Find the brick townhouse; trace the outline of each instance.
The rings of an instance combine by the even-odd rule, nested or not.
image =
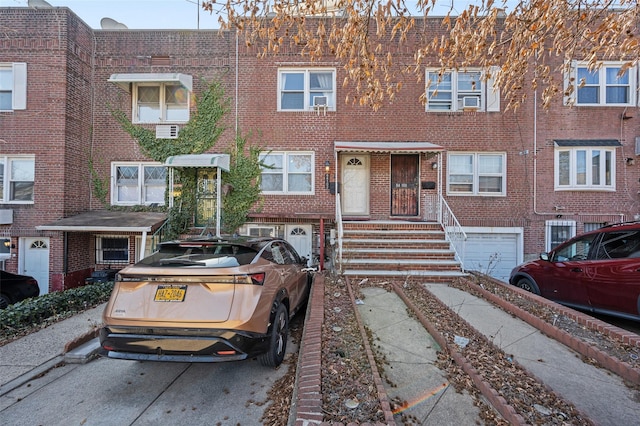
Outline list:
[[[233,144],[235,128],[254,134],[253,142],[264,148],[264,162],[275,167],[262,171],[263,205],[238,232],[243,234],[280,236],[290,240],[303,255],[324,260],[325,244],[337,252],[344,273],[361,261],[387,257],[398,275],[411,275],[417,267],[395,257],[414,251],[419,259],[427,252],[409,237],[428,234],[431,229],[464,231],[464,246],[451,231],[444,248],[427,249],[434,254],[457,248],[452,269],[480,270],[506,280],[511,268],[575,234],[607,224],[638,219],[640,134],[638,110],[638,71],[635,67],[618,79],[619,62],[608,62],[596,73],[589,73],[576,57],[571,77],[587,79],[572,108],[559,96],[547,111],[537,104],[534,92],[517,111],[505,111],[505,103],[481,69],[450,70],[436,89],[424,85],[438,70],[425,67],[422,82],[407,76],[398,98],[376,111],[344,102],[351,88],[342,86],[346,71],[330,57],[311,63],[293,47],[261,59],[233,33],[209,30],[167,30],[91,29],[68,8],[37,9],[0,7],[0,266],[7,270],[35,275],[43,293],[78,286],[95,268],[122,267],[149,252],[167,215],[162,206],[173,204],[170,189],[172,168],[196,168],[200,187],[220,183],[215,174],[229,165],[222,154]],[[193,99],[213,80],[219,81],[232,102],[227,129],[211,152],[159,163],[144,157],[138,145],[116,122],[108,109],[118,107],[135,123],[156,131],[159,138],[173,138],[193,113]],[[219,201],[207,199],[221,190],[200,192],[195,232],[209,227]],[[356,256],[347,245],[349,231],[352,242],[381,231],[403,247],[372,237]],[[94,179],[108,181],[107,209],[95,190]],[[352,275],[389,275],[370,265]],[[433,31],[442,31],[436,18],[430,18]],[[427,89],[427,105],[419,100]]]

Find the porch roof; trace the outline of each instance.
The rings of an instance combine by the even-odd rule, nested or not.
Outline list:
[[[199,168],[208,167],[217,167],[229,172],[230,160],[230,155],[226,154],[186,154],[182,155],[171,156],[166,159],[165,165],[171,167],[195,167]]]
[[[368,152],[394,152],[409,153],[432,152],[439,152],[444,151],[444,147],[428,142],[347,142],[337,141],[333,143],[335,151]]]
[[[124,89],[125,91],[130,92],[130,83],[166,82],[178,82],[189,91],[193,91],[192,86],[192,76],[187,74],[175,73],[120,73],[118,74],[112,74],[108,80]]]
[[[44,225],[36,226],[36,230],[45,231],[90,232],[150,232],[165,221],[167,217],[166,213],[148,212],[97,211],[90,211],[73,216],[61,219]]]

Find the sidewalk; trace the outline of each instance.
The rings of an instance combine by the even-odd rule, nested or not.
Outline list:
[[[61,362],[74,363],[82,363],[87,361],[90,355],[98,349],[99,345],[96,338],[83,345],[78,345],[73,343],[93,338],[96,326],[102,323],[101,316],[106,303],[96,307],[59,322],[0,347],[0,396],[1,396],[52,368]],[[72,347],[72,351],[65,353]]]

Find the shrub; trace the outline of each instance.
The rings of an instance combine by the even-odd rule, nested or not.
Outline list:
[[[66,318],[107,301],[113,288],[114,282],[96,283],[63,291],[45,294],[38,297],[24,300],[11,305],[0,311],[0,340],[6,340],[26,333],[35,328],[42,328],[61,319]]]

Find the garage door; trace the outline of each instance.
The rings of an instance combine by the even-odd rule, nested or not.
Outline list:
[[[465,248],[465,269],[472,271],[479,271],[500,280],[507,282],[511,271],[515,266],[522,262],[523,255],[522,238],[522,229],[518,228],[483,228],[464,229],[467,234],[467,242]]]

